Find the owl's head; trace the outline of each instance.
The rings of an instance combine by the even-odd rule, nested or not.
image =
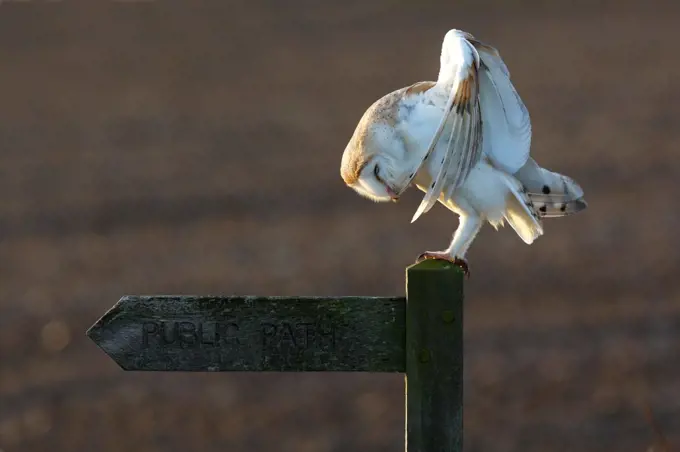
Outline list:
[[[432,87],[433,83],[418,83],[410,87],[399,89],[380,98],[368,108],[360,120],[342,156],[341,169],[341,176],[347,185],[362,196],[377,202],[397,201],[402,193],[408,188],[420,164],[417,154],[407,152],[400,119],[401,112],[400,107],[405,95],[423,91],[422,86]]]
[[[391,201],[396,202],[401,194],[406,188],[403,167],[405,163],[405,151],[402,141],[394,136],[395,131],[389,124],[372,122],[366,125],[363,117],[344,151],[341,164],[341,177],[347,185],[362,196],[377,202]]]

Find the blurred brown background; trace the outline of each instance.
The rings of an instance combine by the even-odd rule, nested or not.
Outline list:
[[[413,225],[408,223],[423,194],[412,190],[399,205],[375,205],[345,188],[339,175],[340,156],[361,114],[378,96],[416,81],[436,78],[441,39],[448,28],[462,28],[499,48],[534,118],[534,156],[542,165],[574,177],[585,189],[590,208],[581,215],[546,222],[546,235],[528,247],[508,228],[495,232],[487,225],[468,254],[473,274],[466,287],[465,446],[467,451],[663,451],[663,438],[680,448],[680,309],[678,211],[680,82],[677,54],[679,15],[674,2],[487,0],[450,2],[397,0],[176,2],[0,2],[0,449],[4,452],[294,451],[301,452],[403,451],[403,378],[399,375],[327,374],[125,374],[84,336],[85,330],[123,294],[174,293],[351,295],[403,295],[404,269],[423,250],[446,246],[457,222],[441,205]]]

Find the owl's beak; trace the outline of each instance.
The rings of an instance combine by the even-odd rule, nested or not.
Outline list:
[[[399,198],[399,196],[394,189],[385,184],[385,187],[388,194],[389,195],[392,202],[398,202]]]

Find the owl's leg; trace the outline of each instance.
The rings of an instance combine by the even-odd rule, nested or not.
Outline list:
[[[437,259],[450,261],[456,265],[460,266],[468,277],[470,273],[467,262],[464,257],[472,242],[484,223],[478,215],[474,214],[472,215],[460,215],[459,225],[454,234],[451,242],[448,248],[442,251],[427,251],[423,253],[417,258],[417,262],[427,259]]]

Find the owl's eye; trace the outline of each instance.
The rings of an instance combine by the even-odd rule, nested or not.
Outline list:
[[[378,180],[378,181],[382,181],[379,175],[379,168],[378,164],[376,164],[373,171],[375,176]]]

